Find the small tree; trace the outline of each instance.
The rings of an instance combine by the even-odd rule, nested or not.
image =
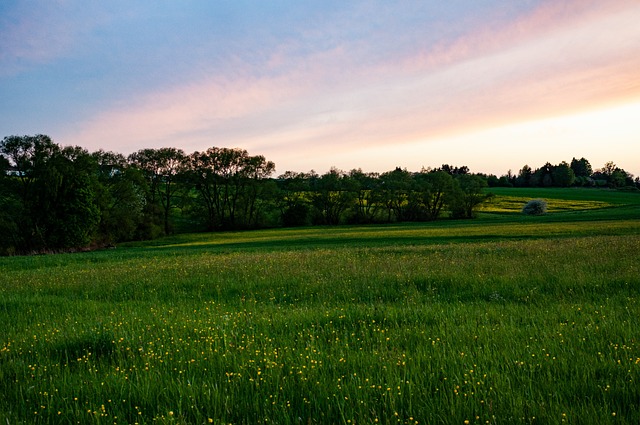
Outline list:
[[[527,203],[523,208],[522,212],[527,215],[542,215],[546,214],[547,210],[547,204],[545,200],[541,199],[535,199],[527,202]]]
[[[457,177],[453,195],[450,203],[451,213],[453,218],[475,218],[477,211],[481,204],[492,196],[491,194],[485,194],[483,189],[487,187],[487,181],[478,175],[464,174]]]
[[[559,165],[555,166],[552,172],[552,176],[553,182],[555,186],[566,187],[570,187],[575,181],[575,174],[572,168],[567,163],[563,161]]]
[[[287,171],[286,173],[278,177],[277,181],[279,192],[278,200],[277,204],[280,210],[281,220],[282,224],[286,227],[301,226],[311,224],[310,215],[310,203],[308,194],[310,189],[309,184],[310,176],[316,175],[312,170],[309,174]]]
[[[532,174],[533,176],[533,171],[530,166],[526,165],[524,165],[522,169],[519,171],[518,175],[515,180],[515,186],[520,187],[526,187],[530,186],[531,180]]]
[[[578,160],[574,157],[571,162],[570,166],[573,171],[576,178],[581,177],[590,177],[593,172],[592,167],[587,159],[584,158],[584,157]]]

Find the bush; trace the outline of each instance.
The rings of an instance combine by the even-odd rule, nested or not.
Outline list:
[[[302,203],[293,203],[283,212],[282,217],[282,224],[286,227],[305,226],[310,224],[309,213],[309,208],[306,204]]]
[[[527,215],[541,215],[546,214],[547,210],[547,205],[546,200],[540,199],[529,200],[522,210],[523,213]]]

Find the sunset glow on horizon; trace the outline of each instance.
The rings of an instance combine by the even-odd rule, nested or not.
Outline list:
[[[448,164],[469,166],[471,171],[501,175],[527,164],[533,168],[585,156],[596,170],[609,161],[640,177],[640,10],[640,2],[633,0],[566,0],[416,2],[392,4],[385,2],[225,2],[187,1],[86,3],[72,0],[28,3],[8,0],[0,8],[0,136],[44,133],[59,143],[128,154],[143,148],[178,147],[188,153],[213,147],[240,147],[275,162],[278,175],[288,170],[325,172],[332,166],[345,170],[386,171],[399,166],[411,170]]]

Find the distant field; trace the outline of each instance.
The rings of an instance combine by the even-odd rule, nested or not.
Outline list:
[[[564,189],[560,188],[547,189],[533,188],[491,188],[486,191],[497,195],[481,209],[487,212],[497,212],[501,213],[510,212],[520,213],[524,205],[531,199],[542,198],[547,201],[549,212],[576,211],[597,209],[625,205],[638,205],[638,198],[640,198],[640,192],[634,191],[617,191],[601,189],[569,188]]]
[[[597,424],[640,423],[640,197],[639,193],[570,189],[501,189],[479,219],[396,225],[321,227],[184,235],[92,253],[0,258],[0,423],[152,423],[341,424],[374,423],[431,424],[593,423]],[[517,203],[535,198],[547,199],[551,212],[543,217],[522,217]]]
[[[639,205],[640,191],[634,190],[614,190],[604,189],[582,188],[512,188],[496,187],[487,189],[488,192],[492,192],[498,196],[517,196],[530,199],[539,198],[566,200],[573,200],[596,201],[612,204],[621,205]]]

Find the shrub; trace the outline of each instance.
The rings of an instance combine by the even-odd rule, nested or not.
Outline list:
[[[309,215],[309,208],[306,204],[302,203],[292,203],[282,214],[282,222],[283,226],[288,227],[301,226],[305,226],[310,224]]]
[[[545,200],[541,199],[535,199],[528,201],[522,210],[522,212],[527,215],[541,215],[546,214],[547,210],[547,204]]]

